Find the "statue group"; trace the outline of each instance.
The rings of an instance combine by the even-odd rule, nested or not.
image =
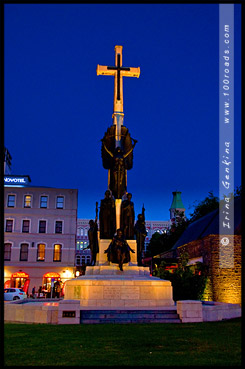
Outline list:
[[[142,265],[142,252],[144,247],[144,243],[146,235],[145,218],[144,214],[145,210],[143,205],[142,213],[138,215],[138,218],[135,225],[135,217],[134,204],[132,201],[132,194],[128,192],[125,196],[126,198],[122,201],[121,206],[120,229],[116,229],[116,221],[115,200],[110,190],[106,190],[104,199],[101,199],[99,216],[100,226],[100,239],[111,239],[110,245],[106,251],[108,260],[113,263],[118,263],[121,271],[122,269],[122,264],[130,262],[130,252],[134,252],[129,246],[126,240],[132,240],[136,238],[137,248],[137,261],[139,266]],[[89,242],[89,247],[91,250],[92,258],[91,265],[95,265],[96,261],[96,255],[99,251],[98,244],[98,227],[97,223],[98,203],[96,203],[96,217],[94,221],[92,220],[89,221],[90,228],[88,232]]]

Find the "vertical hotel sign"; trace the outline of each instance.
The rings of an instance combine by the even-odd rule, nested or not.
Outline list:
[[[234,189],[234,4],[219,4],[219,195],[220,199],[219,212],[219,264],[220,268],[234,268],[234,203],[233,199]]]

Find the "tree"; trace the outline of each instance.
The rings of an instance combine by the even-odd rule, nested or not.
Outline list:
[[[214,196],[213,191],[210,191],[207,197],[203,200],[198,203],[195,201],[193,205],[194,209],[193,213],[190,214],[191,218],[190,217],[189,223],[192,223],[197,220],[206,215],[214,210],[218,209],[220,204],[224,203],[224,200],[222,199],[221,198],[220,202],[218,197]],[[232,199],[239,197],[242,193],[242,186],[237,186],[235,190],[229,194],[229,198]]]
[[[148,255],[153,256],[158,255],[156,254],[162,253],[171,249],[188,225],[188,221],[185,217],[183,212],[177,211],[176,212],[175,216],[176,222],[172,224],[170,229],[165,232],[167,233],[160,234],[157,232],[152,235],[152,237],[148,246]]]
[[[193,205],[195,207],[193,213],[190,214],[191,218],[190,218],[189,222],[192,223],[197,220],[219,207],[219,201],[218,197],[214,196],[213,192],[211,191],[210,191],[208,196],[203,200],[198,203],[199,204],[194,205],[197,201],[195,201]]]

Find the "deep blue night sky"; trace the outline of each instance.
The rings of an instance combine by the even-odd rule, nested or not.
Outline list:
[[[168,220],[173,190],[182,191],[182,199],[188,215],[195,200],[203,200],[211,190],[218,196],[219,181],[219,4],[214,4],[55,4],[5,4],[4,22],[5,100],[5,145],[12,156],[12,174],[29,174],[33,185],[67,188],[77,188],[79,192],[78,218],[91,218],[95,217],[95,202],[103,198],[107,185],[107,171],[102,166],[100,141],[108,127],[112,124],[114,79],[110,76],[96,76],[96,65],[114,65],[114,45],[123,45],[123,66],[142,68],[140,78],[124,78],[124,122],[131,134],[138,142],[134,150],[134,167],[128,173],[128,191],[132,193],[136,214],[140,213],[143,202],[146,209],[146,220]],[[240,137],[241,126],[240,81],[241,56],[240,49],[240,5],[235,6],[235,187],[241,184]]]

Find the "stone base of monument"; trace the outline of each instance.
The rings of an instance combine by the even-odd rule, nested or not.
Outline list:
[[[103,274],[103,269],[100,269],[101,274],[93,274],[98,272],[97,267],[91,267],[89,271],[90,274],[73,279],[66,282],[65,293],[65,299],[72,300],[79,300],[81,306],[98,307],[161,307],[174,305],[171,282],[159,278],[146,275],[135,275],[136,269],[134,269],[130,275],[130,268],[127,273],[119,271],[118,275],[113,265],[110,270],[108,270],[107,274]],[[143,270],[137,266],[139,273]]]
[[[134,308],[174,306],[172,294],[172,286],[170,281],[160,279],[160,278],[150,276],[149,267],[137,266],[137,246],[135,240],[127,240],[128,244],[136,253],[130,253],[131,259],[129,263],[123,265],[123,271],[120,270],[118,264],[112,263],[107,260],[107,256],[104,252],[110,244],[111,240],[99,239],[99,252],[97,256],[96,266],[86,266],[86,274],[77,278],[66,281],[64,300],[80,300],[80,307],[100,307],[109,308],[113,307],[124,308],[136,307]]]

